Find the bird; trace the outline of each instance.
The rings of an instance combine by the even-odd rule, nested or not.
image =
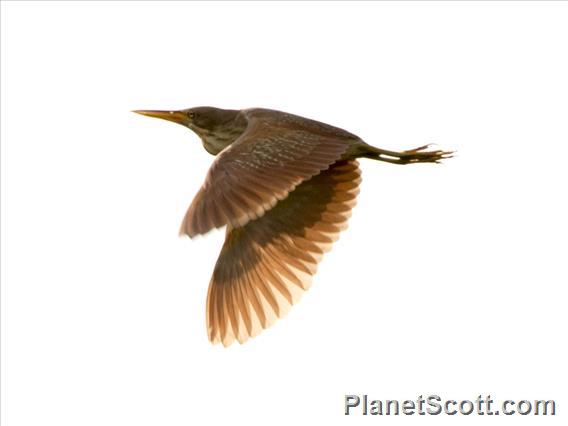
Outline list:
[[[136,110],[132,112],[179,124],[193,131],[200,139],[205,150],[215,156],[202,185],[192,201],[182,222],[180,234],[192,238],[226,226],[225,240],[214,268],[207,293],[206,310],[206,325],[208,338],[213,344],[220,343],[226,347],[237,341],[241,344],[254,337],[284,316],[310,286],[319,262],[346,227],[356,200],[362,179],[358,159],[370,159],[394,164],[437,163],[452,156],[452,151],[430,150],[428,145],[400,152],[381,149],[368,144],[359,137],[341,128],[289,113],[265,108],[229,109],[203,106],[179,110]]]

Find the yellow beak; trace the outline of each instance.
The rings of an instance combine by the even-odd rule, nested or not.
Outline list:
[[[177,123],[182,125],[186,125],[189,121],[188,115],[181,111],[171,111],[149,110],[134,110],[132,112],[146,116],[163,119],[169,121]]]

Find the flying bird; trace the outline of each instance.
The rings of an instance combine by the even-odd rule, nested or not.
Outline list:
[[[193,237],[226,225],[226,236],[209,285],[206,310],[206,321],[209,341],[227,346],[236,341],[243,343],[282,317],[310,286],[317,264],[346,227],[357,197],[362,178],[357,158],[367,158],[395,164],[437,163],[453,153],[439,150],[428,150],[429,145],[401,152],[390,151],[373,147],[354,134],[339,128],[299,116],[274,110],[257,108],[238,110],[229,110],[210,107],[197,107],[175,111],[139,110],[133,112],[181,124],[200,136],[205,150],[216,157],[183,220],[180,233]]]

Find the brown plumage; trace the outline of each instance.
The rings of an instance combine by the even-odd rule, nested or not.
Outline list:
[[[345,228],[358,194],[361,175],[356,158],[363,157],[398,164],[434,162],[451,157],[451,152],[425,151],[427,146],[403,152],[386,151],[369,145],[358,137],[342,129],[294,115],[267,109],[223,110],[207,106],[178,111],[134,111],[144,115],[161,118],[184,125],[199,135],[206,150],[217,157],[208,171],[205,181],[193,200],[183,221],[180,233],[192,237],[223,226],[227,227],[225,241],[215,267],[208,291],[206,317],[209,340],[228,346],[236,340],[241,343],[258,334],[285,314],[309,287],[319,261]]]

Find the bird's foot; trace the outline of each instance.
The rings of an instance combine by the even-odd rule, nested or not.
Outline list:
[[[397,154],[398,159],[397,163],[400,164],[425,163],[440,163],[441,160],[453,157],[454,151],[444,151],[440,150],[426,151],[433,144],[428,144],[423,146],[410,150],[403,151]]]
[[[452,158],[454,153],[453,151],[444,151],[440,150],[426,151],[432,144],[428,144],[414,149],[400,152],[384,150],[376,147],[371,147],[372,151],[364,156],[381,161],[402,165],[406,164],[423,163],[440,163],[440,161],[448,158]]]

